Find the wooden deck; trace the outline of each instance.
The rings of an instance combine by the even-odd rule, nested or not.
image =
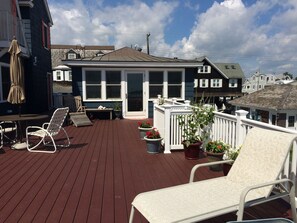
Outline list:
[[[61,148],[56,154],[30,153],[25,150],[17,151],[4,147],[0,155],[0,222],[86,222],[95,223],[128,222],[130,211],[130,203],[138,193],[188,182],[190,170],[196,163],[207,161],[202,153],[198,161],[185,160],[183,152],[175,152],[171,154],[147,154],[145,142],[139,139],[136,120],[96,120],[93,126],[81,127],[67,126],[66,130],[71,138],[71,148]],[[250,219],[279,217],[290,218],[290,210],[288,205],[280,200],[246,209],[244,219]],[[198,171],[198,179],[200,180],[222,175],[222,172],[212,172],[205,168]],[[236,214],[227,214],[203,222],[223,222],[236,220]],[[136,212],[135,222],[147,222]]]

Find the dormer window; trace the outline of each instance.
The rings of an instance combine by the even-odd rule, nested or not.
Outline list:
[[[75,53],[68,53],[67,58],[68,59],[76,59],[77,58],[77,54]]]
[[[79,58],[79,56],[74,50],[70,50],[66,55],[66,58],[69,59],[75,59]]]
[[[97,57],[105,55],[104,54],[100,49],[100,51],[96,53],[96,55]]]
[[[207,65],[203,66],[198,66],[198,73],[211,73],[211,66]]]

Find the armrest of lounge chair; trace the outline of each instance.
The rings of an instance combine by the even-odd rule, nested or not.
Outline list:
[[[193,167],[190,174],[190,178],[189,183],[190,183],[194,182],[194,178],[196,170],[201,167],[206,167],[219,164],[229,163],[233,163],[235,161],[233,160],[223,160],[221,161],[212,162],[206,163],[198,164]]]
[[[285,178],[283,179],[281,179],[256,185],[250,186],[245,188],[242,192],[240,197],[240,201],[237,214],[237,221],[242,221],[243,218],[244,208],[247,207],[257,204],[259,204],[272,200],[287,196],[290,194],[292,195],[289,197],[294,197],[295,195],[295,189],[293,181],[289,179]],[[260,199],[259,201],[255,201],[247,202],[250,204],[246,205],[246,198],[249,192],[256,189],[272,185],[280,184],[285,182],[290,183],[290,191],[286,191],[279,194],[273,195],[272,195],[268,198],[264,199],[266,200]],[[290,202],[294,202],[296,201],[292,201]]]

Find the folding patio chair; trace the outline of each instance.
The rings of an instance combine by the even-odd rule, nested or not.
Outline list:
[[[74,96],[76,107],[76,112],[70,112],[69,114],[70,120],[73,124],[73,125],[77,127],[84,126],[88,126],[93,125],[93,124],[89,118],[86,113],[86,107],[82,105],[82,101],[81,96]]]
[[[289,197],[291,205],[292,214],[294,222],[296,222],[295,189],[296,159],[289,159],[290,154],[296,154],[296,151],[289,151],[296,147],[296,135],[277,131],[267,130],[258,128],[254,128],[249,131],[243,144],[239,155],[233,164],[227,176],[195,182],[193,183],[195,172],[199,167],[203,167],[229,161],[222,161],[195,165],[191,172],[190,183],[157,190],[141,193],[135,197],[132,203],[132,207],[130,217],[130,223],[132,223],[135,210],[135,207],[150,223],[159,222],[194,222],[204,220],[232,212],[237,212],[237,220],[241,221],[243,217],[244,208],[247,207],[282,197]],[[271,193],[276,184],[281,188],[278,192],[274,191]],[[289,176],[282,173],[283,169],[287,170],[290,169]],[[292,146],[293,142],[295,146]]]
[[[59,108],[55,110],[51,118],[50,122],[46,123],[43,124],[42,127],[36,126],[28,126],[26,129],[26,137],[27,147],[28,151],[33,152],[39,152],[52,153],[56,152],[58,146],[65,147],[69,147],[70,143],[69,137],[65,129],[62,127],[69,110],[69,109],[70,108],[67,107],[63,108]],[[55,139],[54,139],[61,131],[63,132],[66,138],[67,142],[67,144],[56,144]],[[54,150],[47,150],[43,149],[43,150],[38,149],[38,147],[42,144],[45,146],[53,146]]]

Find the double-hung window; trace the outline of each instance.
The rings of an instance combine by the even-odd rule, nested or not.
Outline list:
[[[157,98],[159,94],[160,95],[163,95],[163,86],[164,76],[163,71],[150,71],[149,74],[149,97],[152,98]]]
[[[108,99],[121,98],[121,71],[106,71],[106,98]]]
[[[41,25],[42,27],[42,43],[44,48],[46,49],[50,49],[50,28],[43,20]]]
[[[101,71],[85,71],[85,85],[86,99],[101,99],[102,96],[101,91],[102,85],[101,81],[102,81]]]
[[[56,79],[59,80],[57,81],[62,80],[61,73],[61,71],[56,71]]]
[[[222,79],[211,79],[211,87],[214,88],[221,88],[222,86]]]
[[[200,79],[200,87],[203,88],[207,88],[208,86],[208,79]]]
[[[236,88],[237,86],[237,79],[229,79],[229,88]]]
[[[168,71],[168,98],[181,98],[182,96],[182,72],[180,71]]]

